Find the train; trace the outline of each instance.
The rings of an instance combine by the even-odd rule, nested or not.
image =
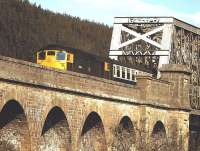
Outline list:
[[[56,45],[49,45],[37,51],[36,62],[41,65],[44,66],[61,70],[66,71],[71,71],[98,77],[111,80],[125,83],[130,84],[136,84],[137,79],[136,78],[136,77],[141,71],[134,68],[129,64],[123,64],[119,61],[113,60],[107,57],[102,57],[98,55],[90,53],[87,52],[79,49],[67,47]],[[148,72],[142,71],[143,75]]]

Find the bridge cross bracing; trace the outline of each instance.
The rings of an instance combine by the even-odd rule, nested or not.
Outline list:
[[[111,43],[110,50],[109,54],[111,59],[119,60],[128,63],[145,67],[151,70],[156,71],[157,78],[160,78],[160,68],[165,64],[181,64],[185,65],[192,71],[192,75],[190,81],[192,86],[190,91],[191,103],[193,107],[200,109],[200,72],[200,28],[187,23],[183,21],[177,19],[173,17],[116,17],[114,21],[112,38]]]

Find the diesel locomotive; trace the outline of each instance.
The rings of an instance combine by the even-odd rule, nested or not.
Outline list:
[[[90,75],[99,77],[116,81],[124,82],[125,83],[132,84],[136,83],[136,78],[137,74],[142,71],[137,70],[130,65],[126,64],[126,65],[123,64],[118,61],[107,58],[101,57],[94,54],[89,53],[82,50],[77,49],[73,48],[54,45],[51,45],[41,49],[37,52],[37,64],[39,64],[45,66],[62,70],[66,70]]]

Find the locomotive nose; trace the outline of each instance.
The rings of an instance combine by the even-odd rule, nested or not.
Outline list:
[[[53,58],[51,57],[47,57],[47,62],[49,63],[53,62]]]

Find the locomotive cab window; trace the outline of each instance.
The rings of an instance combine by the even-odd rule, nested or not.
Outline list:
[[[41,60],[45,60],[45,53],[46,52],[42,51],[38,53],[38,59]]]
[[[65,60],[66,53],[64,52],[57,52],[56,55],[56,60]]]
[[[47,55],[54,56],[55,56],[55,51],[47,51]]]

